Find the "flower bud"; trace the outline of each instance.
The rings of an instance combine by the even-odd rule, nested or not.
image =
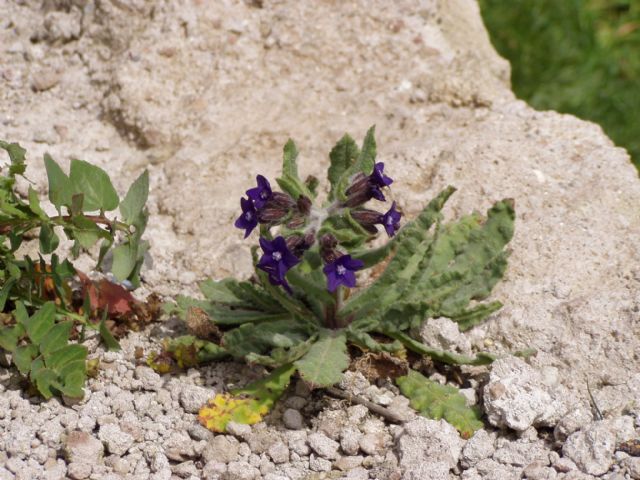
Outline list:
[[[370,233],[376,234],[378,231],[375,225],[382,222],[383,215],[376,211],[368,209],[357,209],[350,212],[353,219],[357,221],[362,227]]]

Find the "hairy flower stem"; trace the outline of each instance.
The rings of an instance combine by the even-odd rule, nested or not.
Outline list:
[[[130,233],[129,225],[115,220],[111,220],[106,217],[99,215],[85,215],[84,217],[97,224],[103,225],[113,230],[113,229]],[[0,234],[6,234],[21,229],[28,231],[38,227],[41,222],[35,223],[36,222],[28,221],[30,222],[0,223]],[[68,215],[60,216],[49,217],[49,220],[57,226],[67,226],[65,222],[69,222],[72,221],[72,216]]]

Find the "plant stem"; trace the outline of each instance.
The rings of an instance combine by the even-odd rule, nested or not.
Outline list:
[[[369,401],[360,396],[354,395],[334,387],[328,387],[326,390],[328,394],[335,397],[347,400],[353,403],[362,405],[368,408],[372,412],[381,416],[392,423],[401,423],[405,420],[385,407],[384,407]]]

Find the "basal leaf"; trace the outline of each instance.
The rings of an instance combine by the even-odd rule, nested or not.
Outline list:
[[[44,161],[48,179],[49,199],[54,206],[59,210],[60,210],[62,206],[70,206],[73,189],[70,179],[48,153],[45,153],[44,157]]]
[[[118,206],[119,200],[117,193],[107,173],[100,168],[87,162],[81,160],[73,159],[71,162],[70,173],[69,177],[74,193],[84,193],[83,211],[87,212],[100,210],[109,211],[115,210]]]
[[[342,372],[348,368],[349,364],[349,358],[346,347],[346,334],[342,331],[323,330],[320,335],[320,339],[312,345],[308,352],[299,360],[294,363],[303,379],[314,387],[329,387],[339,382],[342,378]]]
[[[454,387],[437,383],[428,379],[416,371],[410,369],[407,376],[397,378],[396,381],[403,395],[410,399],[412,407],[419,411],[424,417],[435,419],[444,419],[456,428],[463,438],[469,439],[474,432],[484,426],[481,420],[481,412],[476,408],[468,407],[464,396]]]
[[[149,176],[148,171],[145,170],[131,185],[124,199],[120,204],[120,212],[124,221],[131,224],[134,223],[139,216],[143,211],[148,198],[149,188]]]
[[[204,407],[200,410],[198,419],[202,425],[215,432],[222,433],[226,431],[227,424],[231,421],[246,424],[254,424],[260,422],[286,390],[291,378],[296,368],[289,364],[276,369],[266,378],[248,385],[242,389],[225,394],[218,394]]]
[[[222,340],[222,344],[229,353],[236,358],[241,359],[252,353],[262,354],[266,353],[273,348],[290,348],[307,340],[311,333],[306,325],[296,322],[293,319],[289,318],[285,320],[263,322],[259,326],[252,323],[247,323],[225,333]]]

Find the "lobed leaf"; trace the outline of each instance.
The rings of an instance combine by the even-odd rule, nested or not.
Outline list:
[[[416,371],[410,369],[408,375],[395,379],[403,395],[409,398],[412,406],[423,416],[433,419],[444,419],[456,428],[464,439],[470,438],[474,432],[484,426],[481,420],[481,413],[479,409],[466,406],[466,398],[454,387],[437,383],[428,379]]]

